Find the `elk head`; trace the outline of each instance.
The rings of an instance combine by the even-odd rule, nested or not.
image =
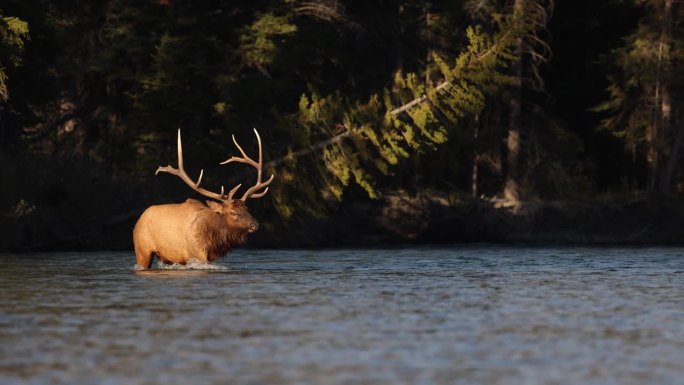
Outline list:
[[[238,184],[226,194],[223,185],[219,194],[200,187],[203,174],[203,168],[196,182],[187,175],[184,169],[181,133],[179,128],[177,142],[178,160],[178,169],[171,166],[159,167],[155,173],[164,172],[177,176],[195,191],[208,198],[213,199],[206,201],[208,208],[221,215],[230,234],[234,237],[237,244],[243,244],[248,233],[255,232],[258,228],[258,223],[248,211],[246,204],[247,199],[263,197],[268,191],[268,187],[274,178],[273,174],[267,181],[262,181],[262,172],[263,162],[261,141],[258,131],[254,129],[258,144],[258,162],[248,156],[237,142],[233,134],[232,139],[241,154],[241,158],[233,156],[219,164],[223,165],[234,162],[243,163],[256,168],[257,172],[256,183],[251,187],[238,199],[234,199],[235,194],[242,184]]]

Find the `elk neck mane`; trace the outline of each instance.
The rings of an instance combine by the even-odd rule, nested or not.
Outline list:
[[[246,243],[248,232],[243,230],[230,228],[219,214],[206,207],[198,211],[192,223],[193,228],[196,233],[195,241],[202,244],[201,246],[207,251],[210,262],[228,253],[232,247],[244,245]]]

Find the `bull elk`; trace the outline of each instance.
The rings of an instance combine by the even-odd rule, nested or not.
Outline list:
[[[256,184],[245,191],[240,199],[232,199],[242,184],[233,187],[226,196],[222,185],[220,193],[211,192],[199,186],[203,175],[203,169],[195,183],[184,170],[181,137],[179,129],[177,146],[178,158],[178,169],[171,166],[159,167],[154,175],[163,172],[177,176],[195,191],[211,200],[207,200],[205,204],[193,199],[187,199],[184,203],[156,205],[147,208],[136,223],[133,232],[133,239],[138,269],[150,269],[154,257],[167,264],[174,263],[185,264],[193,258],[203,262],[211,262],[228,253],[232,247],[245,244],[248,234],[258,231],[258,223],[248,211],[246,204],[247,199],[263,197],[267,193],[269,184],[273,181],[274,175],[262,183],[262,151],[261,140],[258,133],[255,129],[259,149],[257,162],[248,157],[233,136],[233,141],[242,156],[238,157],[232,156],[220,165],[236,162],[243,163],[256,168],[257,172]]]

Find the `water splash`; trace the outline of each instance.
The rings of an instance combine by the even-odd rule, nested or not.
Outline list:
[[[157,269],[166,270],[202,270],[225,271],[230,270],[228,267],[215,264],[208,262],[204,262],[194,258],[189,260],[186,264],[172,263],[174,264],[165,264],[160,261],[157,262],[156,267]],[[136,264],[133,268],[134,271],[141,271],[145,269]]]

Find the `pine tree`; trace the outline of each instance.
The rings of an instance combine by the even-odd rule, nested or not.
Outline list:
[[[6,120],[7,109],[6,105],[10,96],[10,92],[8,86],[8,70],[15,69],[21,65],[22,61],[22,55],[25,42],[29,37],[29,30],[28,23],[16,17],[4,16],[2,8],[0,11],[0,148],[5,144]]]
[[[526,33],[526,26],[511,17],[500,19],[496,32],[489,34],[479,27],[470,27],[466,29],[467,46],[452,62],[433,52],[432,58],[436,66],[433,78],[442,78],[439,83],[425,83],[424,78],[415,73],[397,73],[391,86],[372,96],[365,102],[351,101],[338,93],[323,97],[315,93],[302,96],[299,111],[295,116],[292,132],[300,147],[311,147],[312,151],[298,151],[282,159],[282,163],[288,163],[279,172],[287,180],[275,192],[275,199],[282,214],[287,216],[298,210],[314,210],[309,203],[313,201],[318,189],[313,175],[319,175],[323,183],[323,195],[335,200],[341,199],[345,190],[353,183],[359,186],[373,199],[381,195],[377,185],[378,178],[391,177],[400,163],[411,156],[434,150],[464,130],[470,130],[473,122],[486,106],[486,98],[511,83],[508,67],[516,58],[513,51],[520,36]],[[284,197],[286,187],[304,191],[311,199],[302,207],[295,207]],[[313,162],[306,162],[301,159],[305,155],[311,155]],[[316,157],[316,151],[322,148],[321,155]],[[326,143],[322,147],[315,143]]]
[[[597,111],[606,113],[607,117],[602,121],[602,127],[623,140],[625,147],[637,157],[643,157],[648,165],[649,172],[648,179],[645,184],[648,191],[657,194],[669,192],[672,187],[672,181],[684,135],[682,131],[681,117],[674,112],[681,111],[682,106],[672,104],[678,98],[674,93],[683,86],[684,78],[676,68],[683,58],[684,35],[682,33],[684,26],[684,7],[679,3],[669,0],[644,0],[637,2],[644,7],[645,13],[634,33],[625,39],[625,45],[613,51],[609,59],[614,67],[614,72],[609,76],[610,84],[608,88],[609,99],[597,107]]]
[[[9,91],[7,87],[7,66],[11,67],[17,67],[21,65],[21,56],[25,42],[29,36],[29,30],[28,23],[16,17],[2,15],[4,14],[0,8],[0,102],[5,102],[9,97]]]

